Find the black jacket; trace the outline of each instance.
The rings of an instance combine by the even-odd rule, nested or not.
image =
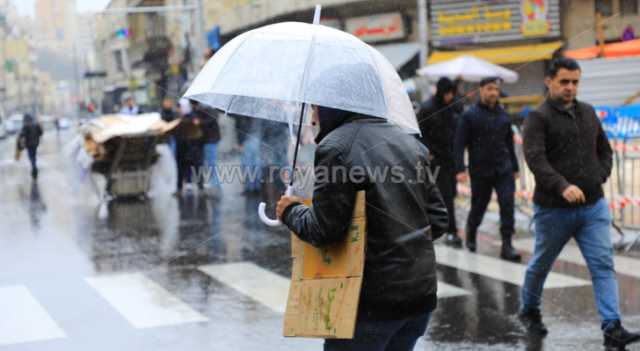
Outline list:
[[[205,108],[201,104],[200,107],[194,112],[201,121],[201,127],[203,135],[203,141],[205,144],[212,143],[217,143],[220,141],[221,137],[220,129],[218,121],[218,112],[214,109],[209,108]]]
[[[433,310],[437,303],[436,292],[437,288],[436,267],[433,239],[446,231],[448,223],[448,216],[439,191],[428,178],[424,169],[418,170],[419,165],[428,166],[428,151],[420,142],[382,119],[351,115],[345,122],[327,135],[318,145],[315,161],[316,178],[312,208],[297,203],[286,208],[282,221],[303,240],[319,247],[342,241],[350,225],[357,191],[366,190],[367,241],[363,285],[359,309],[359,319],[399,319]],[[349,171],[356,168],[365,169],[364,176],[352,179],[338,179],[334,181],[318,173],[330,174],[339,166]],[[386,170],[391,174],[402,175],[403,179],[391,177],[385,180],[373,173]]]
[[[464,159],[464,150],[468,147],[469,159],[469,172],[472,177],[488,177],[496,175],[504,175],[508,173],[515,173],[519,171],[518,163],[514,147],[510,118],[504,109],[498,105],[493,109],[481,103],[477,103],[464,113],[459,119],[456,133],[455,150],[456,172],[465,172]]]
[[[166,122],[170,122],[174,120],[175,119],[177,114],[176,113],[173,109],[168,109],[162,108],[161,112],[160,112],[162,120]]]
[[[435,96],[422,106],[418,114],[418,121],[422,136],[420,139],[429,150],[434,157],[433,162],[438,165],[452,169],[454,168],[454,143],[457,124],[457,118],[458,114],[455,104],[445,105],[439,96]]]
[[[28,149],[34,149],[38,147],[40,143],[41,136],[43,135],[43,131],[39,123],[33,122],[29,122],[23,126],[19,134],[19,138],[24,140],[24,146]]]
[[[604,196],[602,185],[610,175],[612,168],[612,152],[609,142],[600,122],[591,106],[577,101],[572,108],[566,109],[557,102],[547,99],[539,108],[529,114],[524,123],[524,151],[526,162],[535,176],[536,182],[534,201],[538,205],[546,207],[569,207],[582,206],[569,204],[561,195],[570,184],[578,186],[584,193],[588,204],[593,204]]]

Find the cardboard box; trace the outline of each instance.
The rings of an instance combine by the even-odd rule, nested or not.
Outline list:
[[[292,277],[284,323],[284,336],[293,337],[342,338],[348,339],[353,338],[364,269],[366,242],[365,192],[358,192],[351,225],[343,243],[321,248],[317,248],[300,240],[292,232],[292,254],[293,260]]]

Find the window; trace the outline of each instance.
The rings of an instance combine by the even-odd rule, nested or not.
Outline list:
[[[638,14],[638,9],[640,0],[621,0],[620,3],[620,11],[621,15],[633,15]]]
[[[595,11],[600,13],[603,17],[609,17],[613,15],[613,7],[612,0],[596,0],[595,3]]]

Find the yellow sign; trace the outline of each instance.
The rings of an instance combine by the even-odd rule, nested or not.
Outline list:
[[[550,24],[547,17],[548,9],[547,0],[522,0],[521,7],[521,12],[522,20],[521,31],[524,36],[542,36],[548,34],[550,30]]]
[[[488,6],[479,7],[475,6],[467,11],[458,13],[441,12],[437,14],[437,20],[439,25],[438,29],[439,35],[443,37],[452,36],[460,36],[478,33],[505,32],[512,30],[512,14],[510,9],[498,10],[491,10]]]

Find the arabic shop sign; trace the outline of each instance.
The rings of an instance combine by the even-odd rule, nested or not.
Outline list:
[[[530,38],[560,37],[560,23],[559,0],[506,0],[502,1],[490,0],[432,0],[430,29],[434,46],[469,44],[518,40]]]
[[[370,16],[366,16],[348,19],[345,24],[346,31],[366,42],[377,42],[404,38],[406,34],[405,32],[404,23],[401,13],[389,13],[387,14],[383,14]]]

